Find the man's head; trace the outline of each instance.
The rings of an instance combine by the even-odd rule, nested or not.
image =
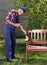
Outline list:
[[[24,7],[20,7],[18,10],[18,15],[21,15],[26,12],[26,8]]]

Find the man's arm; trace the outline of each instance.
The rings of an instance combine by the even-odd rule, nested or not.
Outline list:
[[[24,29],[22,25],[20,25],[19,29],[20,27],[20,30],[25,34],[23,35],[27,35],[27,31]]]
[[[29,39],[27,35],[27,33],[25,29],[24,29],[22,25],[20,25],[21,32],[22,31],[25,35],[25,41],[28,41]]]
[[[20,28],[22,32],[26,35],[27,35],[27,32],[26,31],[20,23],[14,23],[9,20],[6,20],[6,23],[8,23],[12,25],[13,26]]]
[[[19,27],[20,25],[21,24],[17,23],[16,24],[10,21],[11,20],[6,20],[6,23],[8,23],[12,25],[12,26]]]

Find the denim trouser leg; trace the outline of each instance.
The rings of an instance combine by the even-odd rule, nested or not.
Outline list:
[[[12,30],[11,36],[12,42],[12,55],[11,53],[12,57],[13,57],[15,53],[16,41],[15,34],[15,30]]]
[[[6,58],[11,58],[11,53],[12,49],[11,46],[12,43],[11,38],[11,31],[9,30],[5,27],[4,30],[5,40],[6,46],[5,44],[6,48]]]

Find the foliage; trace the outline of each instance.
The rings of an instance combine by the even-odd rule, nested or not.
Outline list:
[[[25,6],[27,10],[27,12],[25,18],[28,23],[27,26],[28,24],[27,29],[38,29],[45,28],[46,30],[47,26],[47,0],[14,0],[14,2],[12,8],[19,8],[19,6]],[[27,17],[26,18],[26,16],[27,16]]]

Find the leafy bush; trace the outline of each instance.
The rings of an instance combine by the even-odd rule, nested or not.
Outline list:
[[[12,8],[18,8],[20,6],[25,6],[27,10],[27,12],[25,18],[28,23],[27,26],[25,25],[27,24],[23,25],[27,27],[27,31],[29,29],[38,29],[45,28],[46,30],[47,26],[47,0],[14,0]]]

